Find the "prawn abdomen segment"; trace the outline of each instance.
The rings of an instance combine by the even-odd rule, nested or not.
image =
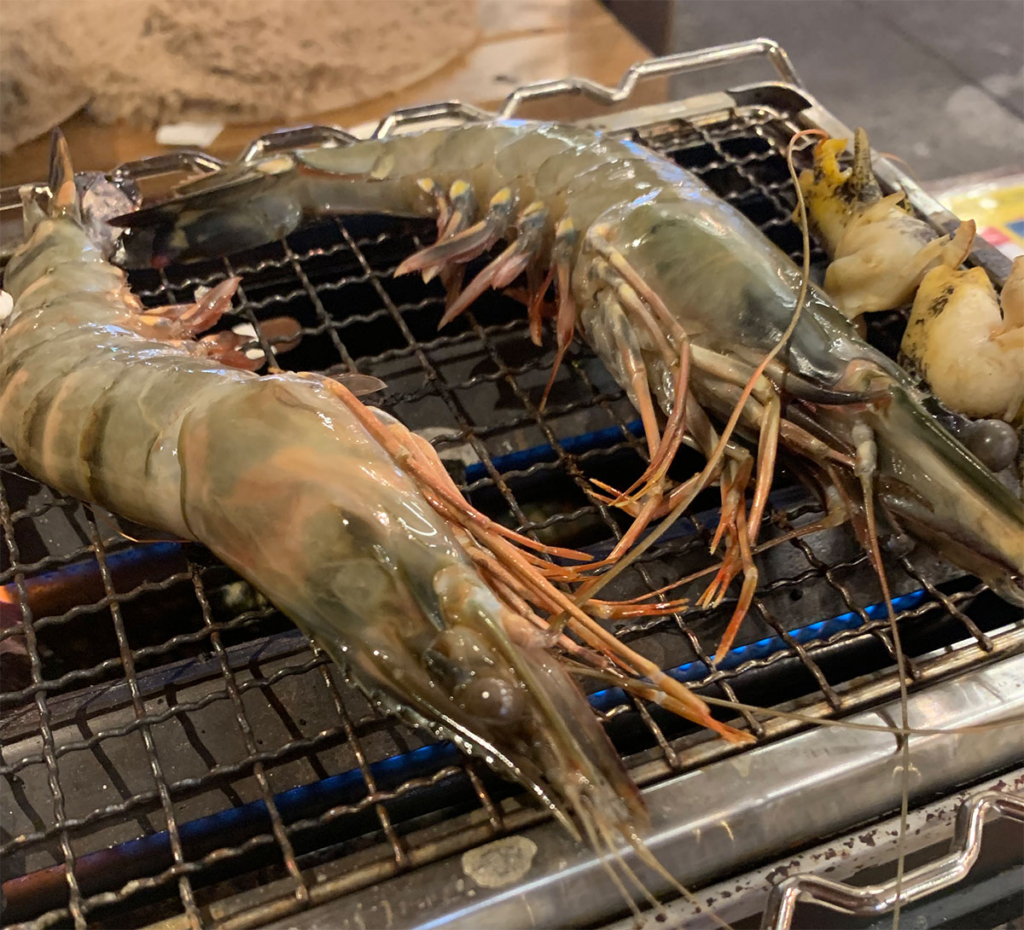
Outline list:
[[[175,353],[165,344],[147,342],[125,327],[92,324],[68,328],[51,339],[18,339],[17,329],[28,327],[34,321],[19,317],[12,326],[0,357],[0,429],[14,452],[27,467],[64,492],[98,503],[142,524],[184,536],[188,534],[181,517],[180,486],[176,452],[178,426],[184,413],[198,402],[204,393],[224,379],[215,363]],[[43,318],[39,331],[52,329]]]
[[[302,217],[370,213],[404,216],[439,216],[445,211],[438,203],[438,191],[450,197],[453,184],[467,185],[481,209],[506,188],[511,193],[511,221],[536,200],[542,201],[550,217],[549,234],[571,201],[592,218],[616,200],[632,200],[637,185],[659,185],[668,163],[654,162],[636,147],[588,129],[513,121],[477,124],[357,142],[347,146],[306,150],[270,157],[250,165],[235,166],[182,186],[163,202],[116,218],[115,224],[135,228],[156,227],[155,233],[133,245],[132,260],[145,263],[210,256],[270,241],[294,231]],[[499,229],[500,236],[511,229],[513,222]]]

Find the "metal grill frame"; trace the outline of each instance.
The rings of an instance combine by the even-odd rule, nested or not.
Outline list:
[[[109,732],[95,732],[82,742],[56,744],[48,694],[87,679],[94,669],[46,680],[36,634],[38,628],[67,619],[50,617],[35,623],[28,607],[26,576],[48,565],[21,563],[14,533],[14,522],[30,515],[11,512],[4,494],[0,508],[10,565],[0,576],[0,582],[16,585],[33,684],[4,701],[32,700],[41,733],[41,752],[4,764],[0,772],[9,777],[30,764],[44,765],[53,802],[53,827],[4,843],[3,853],[46,840],[57,840],[69,899],[67,907],[49,911],[30,925],[41,928],[68,919],[81,928],[95,909],[147,889],[176,885],[185,926],[200,927],[213,913],[199,908],[191,877],[214,862],[243,856],[258,846],[277,846],[285,876],[262,892],[244,892],[232,902],[233,926],[254,926],[541,819],[535,810],[493,798],[475,765],[464,760],[403,784],[400,789],[380,788],[360,743],[361,733],[382,725],[375,714],[354,721],[325,657],[314,648],[308,661],[282,668],[270,678],[239,680],[231,649],[223,644],[221,634],[261,620],[261,610],[247,612],[226,622],[215,620],[203,582],[203,568],[193,563],[150,588],[165,589],[184,580],[192,584],[204,623],[200,630],[174,637],[161,646],[132,649],[120,614],[125,595],[117,593],[107,562],[113,547],[92,512],[86,512],[87,544],[60,562],[92,554],[98,563],[104,596],[86,610],[110,613],[121,653],[100,672],[121,664],[134,720]],[[232,704],[247,754],[234,768],[251,772],[268,815],[271,829],[235,847],[218,849],[195,861],[185,854],[174,806],[175,794],[197,786],[167,783],[151,728],[221,698]],[[389,861],[373,860],[324,886],[311,885],[309,870],[301,868],[291,838],[310,823],[284,821],[265,769],[285,754],[341,739],[352,747],[368,793],[356,803],[334,807],[315,821],[319,827],[345,815],[372,808],[391,852]],[[509,485],[510,470],[498,468],[480,430],[461,413],[456,391],[473,387],[474,380],[449,385],[430,355],[440,347],[476,338],[485,348],[497,371],[487,377],[504,381],[523,407],[523,421],[538,428],[555,454],[555,465],[584,489],[585,479],[578,454],[567,449],[549,422],[562,411],[539,412],[517,380],[527,369],[510,367],[494,348],[490,337],[504,326],[485,326],[470,312],[469,331],[424,343],[411,332],[405,315],[411,308],[395,301],[382,283],[390,269],[377,269],[364,253],[376,240],[359,241],[339,222],[339,235],[384,307],[366,316],[390,319],[407,343],[406,349],[446,403],[460,432],[434,438],[439,445],[469,442],[486,473],[467,490],[491,483],[523,530],[535,534],[579,512],[530,521]],[[665,620],[685,636],[706,672],[694,683],[701,687],[716,685],[733,700],[732,681],[752,670],[793,658],[813,677],[820,695],[802,703],[805,714],[823,718],[893,694],[895,675],[875,675],[868,681],[833,687],[814,656],[870,634],[894,657],[886,620],[871,616],[838,576],[847,565],[824,564],[804,540],[796,541],[810,567],[801,575],[779,580],[779,586],[793,586],[820,574],[861,624],[805,646],[764,604],[766,590],[760,590],[754,608],[786,649],[715,670],[688,622],[679,616]],[[166,824],[174,864],[115,891],[85,897],[76,877],[72,837],[93,822],[133,811],[144,803],[157,802]],[[76,819],[67,817],[58,759],[132,731],[141,734],[154,788],[121,806]],[[284,678],[315,671],[332,699],[339,721],[332,730],[273,750],[258,750],[243,698],[250,689],[265,692]],[[904,557],[900,565],[929,595],[925,603],[901,612],[901,619],[912,619],[939,608],[961,622],[972,638],[945,654],[906,662],[911,679],[921,683],[1020,649],[1024,635],[1020,624],[987,636],[962,610],[984,592],[983,586],[947,595]],[[184,642],[208,640],[225,689],[220,695],[152,714],[135,663],[154,659]],[[385,803],[399,794],[437,783],[463,771],[480,803],[479,812],[462,817],[466,830],[456,831],[453,822],[402,837],[392,824]],[[685,117],[721,164],[761,186],[749,173],[751,161],[726,152],[705,122],[723,110],[721,98],[622,113],[599,121],[612,128],[642,128],[655,135],[657,127]],[[653,735],[658,751],[638,760],[635,776],[644,784],[711,762],[736,750],[696,735],[670,741],[644,706],[632,704]],[[531,99],[572,91],[609,103],[626,100],[639,78],[705,66],[699,55],[674,56],[632,69],[615,92],[584,82],[555,82],[514,92],[499,113],[509,117]],[[751,109],[758,93],[796,94],[806,100],[791,128],[817,124],[837,135],[845,130],[797,86],[759,85],[729,93],[730,107]],[[280,149],[313,143],[344,144],[351,137],[334,127],[307,127],[272,134],[253,143],[242,157],[248,161]],[[490,114],[455,103],[392,114],[374,133],[380,136],[438,120],[490,118]],[[284,243],[284,263],[290,266],[339,352],[339,367],[356,368],[302,263],[305,258]],[[119,167],[113,176],[136,178],[182,168],[206,170],[220,165],[207,156],[177,155]],[[582,368],[576,372],[623,435],[620,445],[644,453],[624,415],[621,392],[603,393]],[[879,159],[878,172],[884,183],[907,186],[913,204],[940,229],[953,221],[894,168]],[[710,60],[728,61],[753,53],[770,55],[777,65],[789,61],[774,42],[759,40],[712,53]],[[801,728],[794,720],[763,723],[744,712],[745,724],[762,738],[777,737]],[[276,360],[273,345],[262,336],[255,305],[239,290],[243,315],[254,327],[268,359]],[[972,257],[1000,282],[1000,260],[982,246]],[[160,290],[183,290],[206,281],[188,279],[172,283],[163,274]],[[596,503],[593,508],[613,536],[619,527],[606,509]],[[708,528],[698,526],[692,546],[709,539]],[[643,560],[644,567],[664,554],[660,546]],[[604,715],[611,719],[629,708],[620,704]],[[236,271],[226,259],[217,278]],[[651,588],[657,585],[642,566],[642,577]],[[213,770],[209,782],[232,774]],[[796,74],[779,67],[793,85]],[[296,656],[305,648],[293,637]],[[11,203],[9,190],[0,203]]]

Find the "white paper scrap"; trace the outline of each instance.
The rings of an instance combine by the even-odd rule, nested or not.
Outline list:
[[[379,120],[373,120],[359,124],[348,129],[350,134],[360,139],[370,139],[379,124]]]
[[[224,127],[224,123],[180,122],[181,123],[166,124],[159,126],[156,132],[156,140],[158,144],[168,146],[196,146],[202,148],[209,146],[219,135]]]

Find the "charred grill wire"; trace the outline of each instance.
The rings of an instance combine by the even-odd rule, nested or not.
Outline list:
[[[176,542],[132,543],[103,515],[38,485],[3,450],[0,513],[5,539],[2,570],[3,762],[4,923],[138,926],[176,915],[194,927],[231,913],[252,927],[305,906],[314,888],[313,868],[344,878],[330,886],[339,895],[518,828],[539,814],[502,801],[516,790],[454,752],[380,713],[346,685],[339,672],[251,589],[197,547]],[[642,471],[644,448],[630,403],[595,359],[575,343],[542,413],[540,403],[554,349],[532,347],[522,307],[493,293],[439,335],[444,289],[390,273],[431,232],[431,225],[365,218],[310,227],[284,241],[228,260],[135,273],[132,288],[150,306],[190,301],[196,287],[241,274],[240,309],[226,325],[248,325],[256,343],[284,369],[373,374],[388,385],[374,401],[432,441],[463,491],[477,507],[547,543],[608,549],[623,528],[616,516],[586,495],[587,476],[625,487]],[[892,667],[893,649],[874,573],[852,536],[844,528],[781,544],[761,558],[762,583],[736,650],[714,671],[709,658],[735,603],[678,616],[616,623],[615,632],[661,666],[714,695],[766,706],[800,698],[827,714],[857,695],[858,679]],[[794,200],[783,151],[797,124],[785,111],[746,106],[695,124],[677,120],[638,131],[637,138],[676,159],[750,217],[775,243],[799,260],[800,234],[790,219]],[[916,660],[937,647],[968,643],[992,652],[1017,614],[974,581],[922,554],[893,551],[889,573],[911,678],[928,677],[931,666]],[[604,690],[591,698],[621,752],[652,777],[666,776],[727,751],[679,720]],[[638,596],[705,567],[716,518],[712,496],[672,539],[665,539],[616,582],[616,597]],[[774,493],[765,539],[821,516],[794,477]],[[293,331],[266,324],[283,316],[298,321],[302,341],[292,349]],[[747,713],[738,721],[759,732],[762,724]],[[885,320],[871,324],[884,344]]]

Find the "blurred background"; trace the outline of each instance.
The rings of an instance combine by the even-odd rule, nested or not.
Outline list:
[[[1024,165],[1024,2],[1020,0],[607,0],[608,8],[658,55],[765,35],[777,40],[789,53],[806,87],[849,126],[864,125],[876,147],[908,159],[919,176],[929,180]],[[674,80],[672,91],[680,96],[721,87],[721,75],[711,74]],[[739,79],[758,80],[764,74],[751,69],[739,73]]]
[[[850,126],[865,125],[876,148],[901,156],[924,181],[1024,167],[1024,0],[293,0],[3,0],[0,36],[0,149],[6,185],[37,178],[45,162],[45,133],[52,124],[63,123],[80,167],[96,170],[182,145],[198,146],[228,158],[254,137],[273,128],[310,120],[350,127],[370,126],[395,107],[455,98],[491,108],[521,83],[575,75],[614,85],[629,65],[646,57],[769,35],[784,46],[811,93]],[[715,90],[774,76],[766,61],[646,85],[638,99],[645,102]],[[540,116],[572,116],[564,105]]]

